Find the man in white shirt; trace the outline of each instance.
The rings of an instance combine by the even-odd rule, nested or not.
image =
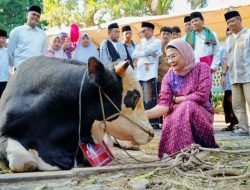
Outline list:
[[[31,57],[42,55],[44,53],[46,46],[46,36],[45,32],[41,29],[36,26],[39,24],[41,12],[41,8],[39,6],[33,5],[28,9],[27,19],[27,23],[21,26],[19,26],[13,29],[10,33],[10,35],[8,45],[8,50],[11,61],[11,64],[13,64],[15,69],[16,69],[26,60]]]
[[[126,45],[126,46],[131,58],[132,58],[133,51],[135,50],[136,46],[132,39],[133,33],[131,27],[128,25],[126,25],[122,27],[122,31],[123,39],[122,43],[125,45]]]
[[[216,33],[212,31],[208,28],[204,26],[204,19],[201,13],[199,12],[194,12],[190,14],[191,19],[191,23],[194,29],[191,33],[187,33],[186,41],[193,47],[195,56],[195,61],[198,62],[205,62],[210,66],[211,72],[214,72],[220,65],[220,51],[218,38]]]
[[[250,58],[249,60],[250,54],[250,30],[243,27],[242,24],[242,20],[240,15],[238,11],[230,11],[224,15],[227,25],[229,29],[232,33],[232,35],[228,36],[225,43],[225,62],[223,66],[222,79],[222,85],[225,86],[226,82],[225,78],[228,68],[229,70],[231,83],[232,95],[232,104],[233,110],[239,122],[239,129],[233,131],[237,135],[249,135],[249,130],[247,113],[246,108],[246,101],[250,110]]]
[[[152,23],[148,22],[142,22],[141,28],[141,32],[144,34],[145,40],[141,44],[140,52],[137,52],[137,47],[133,54],[133,58],[137,61],[136,67],[136,71],[137,77],[141,85],[143,90],[144,106],[146,110],[153,108],[157,103],[157,99],[158,95],[157,90],[157,80],[158,76],[159,58],[162,54],[161,47],[161,40],[156,38],[154,35],[154,30],[155,26]],[[151,121],[150,119],[150,124],[155,128],[159,128],[160,120],[158,119],[152,119]],[[139,45],[138,48],[140,47]]]
[[[5,46],[7,37],[7,32],[5,30],[1,30],[0,28],[0,98],[7,84],[7,82],[9,78],[9,58],[8,54],[7,49]]]
[[[117,23],[113,23],[108,26],[108,38],[103,41],[100,46],[100,61],[104,64],[108,64],[116,61],[120,59],[123,60],[127,60],[129,61],[131,66],[133,67],[132,59],[131,58],[127,48],[126,45],[122,44],[119,40],[120,35],[120,31],[119,27]]]

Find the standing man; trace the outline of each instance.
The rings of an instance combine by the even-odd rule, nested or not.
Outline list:
[[[188,16],[185,16],[184,19],[184,23],[185,33],[191,32],[193,29],[191,22],[191,18],[188,14]]]
[[[250,30],[243,27],[242,24],[242,20],[240,15],[238,11],[230,11],[232,12],[227,12],[224,16],[227,23],[228,28],[233,33],[226,39],[225,46],[225,62],[223,67],[222,78],[222,85],[225,86],[226,82],[225,78],[228,68],[230,74],[232,93],[232,104],[233,110],[239,122],[239,129],[233,131],[237,135],[244,135],[249,136],[249,131],[248,120],[246,108],[246,102],[248,103],[248,107],[250,107],[250,58],[249,60],[250,54]]]
[[[232,104],[232,95],[231,84],[230,79],[229,72],[228,70],[225,77],[226,81],[225,87],[224,84],[220,84],[223,86],[224,90],[224,94],[223,107],[225,119],[225,123],[229,123],[228,127],[222,128],[222,131],[232,131],[238,128],[237,123],[238,125],[238,121],[233,111]],[[221,63],[222,69],[225,62],[225,49],[224,45],[221,49]],[[226,32],[226,36],[232,35],[231,31],[227,28]]]
[[[161,48],[162,54],[159,59],[158,77],[157,88],[159,93],[161,86],[161,82],[163,78],[168,71],[170,67],[167,61],[166,60],[166,47],[168,44],[172,39],[172,29],[169,27],[163,27],[160,29],[161,41]]]
[[[184,19],[184,24],[185,34],[183,38],[185,40],[186,40],[187,34],[187,33],[191,33],[193,29],[191,22],[191,17],[188,15],[189,16],[185,16]]]
[[[125,45],[118,41],[120,36],[120,32],[119,27],[117,23],[113,23],[108,26],[108,38],[103,41],[100,46],[100,61],[104,64],[109,64],[109,63],[117,61],[118,59],[127,60],[129,61],[131,66],[133,67],[132,59],[131,58],[127,49]]]
[[[148,22],[142,22],[141,28],[141,32],[144,34],[145,40],[143,44],[142,45],[141,52],[133,58],[138,59],[137,69],[137,76],[140,83],[142,87],[143,92],[144,106],[146,110],[153,108],[157,103],[157,97],[158,99],[157,87],[158,70],[159,62],[159,58],[162,54],[161,49],[161,41],[154,36],[154,30],[155,26],[152,23]],[[152,119],[151,121],[150,119],[150,124],[155,128],[159,128],[160,120],[158,119]],[[139,64],[140,60],[139,59],[143,59],[141,58],[145,57],[144,61]]]
[[[33,5],[29,7],[27,17],[27,23],[21,26],[19,26],[15,28],[10,32],[10,36],[8,44],[8,50],[11,61],[11,64],[13,64],[15,69],[17,69],[22,63],[24,61],[31,57],[36,56],[42,55],[44,53],[46,46],[46,36],[45,32],[41,29],[36,26],[39,24],[41,12],[41,8],[39,6]]]
[[[9,58],[7,48],[4,46],[6,45],[7,33],[5,30],[1,30],[0,28],[0,98],[7,84],[7,82],[9,78]]]
[[[217,34],[206,27],[204,27],[204,19],[201,13],[199,12],[194,12],[190,14],[191,20],[191,22],[194,30],[190,33],[187,33],[186,41],[193,47],[195,56],[195,61],[198,62],[205,62],[210,66],[211,72],[214,72],[220,65],[220,50],[218,42]]]
[[[128,51],[130,55],[130,57],[132,57],[133,51],[134,51],[136,46],[134,42],[132,40],[132,36],[133,34],[130,26],[128,25],[124,26],[122,28],[123,39],[122,43],[125,45],[126,45]]]

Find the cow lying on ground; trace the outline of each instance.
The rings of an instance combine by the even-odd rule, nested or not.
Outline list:
[[[52,170],[69,169],[73,167],[78,150],[79,136],[82,142],[99,144],[102,140],[105,132],[118,139],[131,141],[134,144],[144,144],[148,142],[152,139],[154,134],[146,116],[142,100],[142,90],[134,75],[131,67],[125,62],[121,62],[117,65],[106,68],[96,58],[90,58],[87,65],[74,61],[65,61],[58,59],[41,56],[29,59],[20,66],[10,80],[6,88],[0,101],[0,160],[7,162],[10,168],[16,172],[25,172],[37,170],[45,171]],[[103,118],[100,96],[102,90],[103,109],[105,113],[105,118],[115,116],[106,122],[106,126],[102,124]],[[117,114],[118,112],[115,105],[121,110],[122,114]],[[110,98],[114,105],[105,97],[104,93]],[[82,86],[81,97],[79,98],[81,83],[82,81]],[[79,126],[79,118],[81,118],[81,122]],[[79,117],[79,110],[82,112]]]

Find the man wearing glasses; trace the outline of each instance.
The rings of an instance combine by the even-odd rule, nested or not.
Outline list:
[[[44,53],[46,46],[46,36],[45,32],[41,29],[36,26],[39,24],[40,19],[41,9],[39,6],[33,5],[29,7],[27,17],[27,23],[21,26],[19,26],[15,28],[10,32],[10,36],[8,44],[8,52],[10,57],[11,65],[13,65],[16,70],[22,63],[22,62],[31,57],[42,55]]]
[[[246,102],[250,109],[250,58],[249,60],[250,52],[250,30],[244,27],[242,23],[242,19],[240,13],[237,11],[231,11],[224,14],[225,19],[228,27],[232,34],[233,35],[228,36],[225,42],[225,62],[223,66],[222,79],[222,86],[226,86],[226,74],[228,70],[230,75],[232,94],[232,104],[233,110],[239,122],[239,129],[233,131],[235,135],[244,136],[249,136],[248,115],[247,117]]]

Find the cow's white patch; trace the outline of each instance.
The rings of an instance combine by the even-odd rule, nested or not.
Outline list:
[[[7,158],[9,162],[9,166],[12,171],[17,172],[29,172],[33,171],[37,169],[37,163],[35,159],[32,154],[23,147],[20,143],[15,140],[9,138],[7,142],[7,149],[6,147]]]
[[[38,166],[38,170],[43,171],[51,171],[60,170],[60,168],[56,166],[52,166],[49,164],[48,164],[41,159],[43,158],[40,158],[37,151],[33,149],[29,149],[29,152],[32,154],[36,161]]]
[[[37,170],[46,171],[59,170],[59,168],[55,166],[52,166],[46,163],[39,157],[37,152],[36,150],[32,150],[30,149],[29,151],[22,146],[19,142],[10,138],[9,138],[7,142],[7,149],[6,147],[7,158],[9,162],[9,166],[12,171],[17,172],[29,172]]]

